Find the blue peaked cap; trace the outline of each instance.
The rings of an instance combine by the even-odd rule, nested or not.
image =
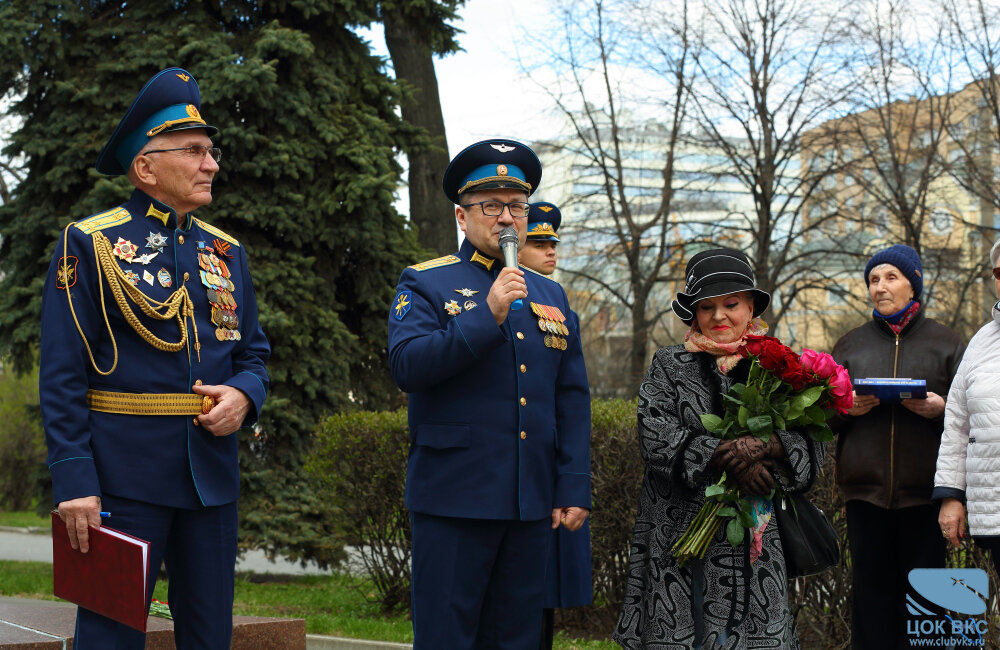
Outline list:
[[[523,190],[530,196],[537,188],[541,178],[541,164],[534,152],[526,145],[512,140],[492,139],[475,143],[467,147],[454,157],[445,172],[442,183],[444,192],[453,203],[458,204],[461,193],[492,189],[510,188]]]
[[[528,215],[527,234],[527,239],[539,240],[560,241],[557,234],[561,221],[561,212],[556,205],[546,202],[531,203]]]
[[[216,127],[208,125],[200,115],[200,92],[197,82],[189,72],[180,68],[169,68],[154,75],[139,92],[98,157],[96,167],[100,173],[113,176],[125,174],[136,154],[157,134],[190,129],[204,129],[210,137],[218,131]]]

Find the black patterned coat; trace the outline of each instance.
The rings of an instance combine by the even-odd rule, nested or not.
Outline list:
[[[695,627],[692,611],[692,565],[679,567],[670,550],[704,504],[704,488],[718,479],[706,467],[720,441],[703,429],[699,416],[704,413],[723,414],[722,396],[734,383],[745,380],[749,363],[743,360],[727,377],[718,372],[714,359],[706,353],[692,353],[677,345],[658,349],[640,388],[638,400],[638,428],[640,451],[646,465],[630,555],[624,604],[613,638],[624,648],[688,649],[694,647]],[[731,650],[750,648],[796,649],[800,648],[787,597],[785,567],[776,518],[772,517],[764,532],[762,554],[749,568],[746,542],[734,550],[725,539],[725,527],[721,525],[704,558],[704,648]],[[788,454],[786,487],[794,491],[809,488],[824,459],[824,446],[797,432],[777,432]]]

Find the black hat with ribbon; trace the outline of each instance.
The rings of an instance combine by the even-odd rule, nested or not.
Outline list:
[[[770,294],[756,288],[754,274],[748,258],[744,253],[735,249],[721,248],[699,252],[688,261],[685,272],[686,282],[684,289],[677,293],[672,303],[673,312],[687,325],[691,325],[695,317],[694,307],[699,300],[747,291],[752,294],[754,305],[753,316],[758,317],[770,304]]]

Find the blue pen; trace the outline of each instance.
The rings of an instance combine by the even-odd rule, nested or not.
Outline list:
[[[111,516],[111,514],[110,512],[102,511],[99,513],[102,518],[107,518]]]

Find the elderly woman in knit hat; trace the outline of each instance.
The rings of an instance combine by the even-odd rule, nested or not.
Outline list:
[[[970,532],[977,545],[991,551],[994,567],[1000,571],[1000,492],[1000,474],[996,470],[1000,453],[1000,436],[996,424],[1000,419],[1000,314],[1000,301],[992,307],[992,319],[973,336],[949,392],[942,438],[938,454],[933,498],[942,500],[938,520],[943,537],[957,547]],[[1000,298],[1000,240],[991,248],[990,257],[996,292]],[[966,506],[968,510],[968,526],[966,522]]]
[[[854,405],[841,420],[831,423],[837,434],[837,482],[844,497],[853,570],[852,648],[881,650],[908,647],[906,593],[910,569],[944,567],[945,545],[937,521],[938,507],[931,499],[937,453],[943,427],[944,401],[964,352],[964,342],[953,330],[925,316],[921,300],[924,276],[919,254],[907,245],[894,245],[873,255],[864,268],[864,278],[873,306],[872,319],[844,335],[834,347],[833,357],[849,371],[851,378],[909,378],[926,380],[927,399],[880,400],[872,395],[855,395]]]
[[[751,434],[724,443],[703,428],[700,414],[723,414],[723,397],[736,382],[746,382],[750,363],[739,350],[748,335],[763,335],[768,328],[759,317],[769,304],[770,296],[756,287],[748,257],[734,249],[716,249],[700,252],[687,262],[685,287],[673,302],[673,312],[690,328],[683,344],[661,348],[655,355],[639,390],[637,419],[640,449],[646,467],[632,542],[623,608],[613,638],[625,648],[779,648],[791,650],[800,648],[787,596],[784,557],[769,495],[775,483],[772,471],[780,467],[784,486],[793,492],[808,489],[824,459],[823,445],[796,431],[777,431],[766,444]],[[692,559],[681,568],[671,550],[705,502],[705,488],[718,480],[723,471],[735,478],[744,494],[756,496],[757,525],[741,546],[732,548],[721,526],[702,560]]]

